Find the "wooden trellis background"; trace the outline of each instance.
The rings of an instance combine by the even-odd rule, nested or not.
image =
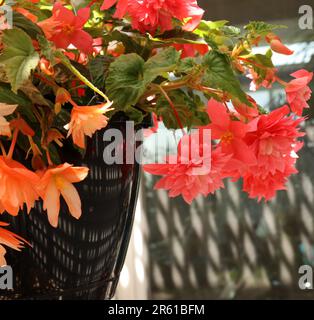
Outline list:
[[[306,130],[308,134],[298,164],[299,174],[294,176],[289,182],[287,191],[280,192],[274,201],[265,204],[250,200],[241,190],[241,186],[228,182],[225,189],[206,199],[199,199],[190,207],[179,198],[169,200],[163,191],[152,191],[152,186],[156,180],[150,176],[146,176],[145,198],[148,229],[146,234],[150,255],[149,272],[152,298],[294,298],[302,296],[313,298],[314,293],[301,291],[298,286],[299,275],[298,270],[302,264],[314,264],[314,135],[314,126],[308,123]]]

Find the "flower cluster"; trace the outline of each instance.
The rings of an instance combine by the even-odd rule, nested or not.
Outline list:
[[[176,164],[169,164],[169,160],[164,164],[145,165],[143,169],[152,174],[165,176],[155,185],[155,189],[164,189],[169,190],[169,197],[175,197],[181,194],[188,203],[198,196],[213,193],[224,186],[223,179],[230,178],[235,181],[243,177],[243,190],[247,192],[251,198],[255,198],[268,200],[274,197],[277,190],[284,190],[288,177],[292,174],[297,172],[295,165],[297,157],[297,153],[303,144],[297,139],[305,135],[300,131],[299,124],[305,119],[301,118],[295,119],[293,115],[289,115],[289,106],[284,106],[265,115],[258,115],[246,123],[240,120],[246,113],[246,109],[243,114],[232,112],[222,104],[212,99],[208,104],[208,112],[211,122],[207,128],[211,129],[213,139],[219,143],[213,144],[209,141],[193,145],[199,148],[201,157],[205,152],[205,148],[212,150],[210,160],[203,157],[190,158],[187,164],[181,159],[181,147],[192,149],[189,143],[191,135],[184,135],[180,142]],[[211,163],[211,168],[204,172],[193,172],[193,169],[203,165],[205,163]],[[203,126],[200,131],[204,130]]]
[[[137,1],[129,0],[104,0],[101,10],[106,10],[113,6],[116,2],[117,8],[114,16],[120,19],[127,15],[131,16],[131,22],[133,28],[142,32],[147,32],[154,33],[158,28],[161,32],[173,29],[174,25],[173,22],[173,18],[175,18],[183,23],[183,28],[190,31],[195,29],[198,25],[205,11],[199,7],[196,0],[135,0]]]
[[[203,21],[204,10],[199,7],[196,0],[119,0],[81,1],[77,4],[68,1],[16,0],[13,9],[19,24],[11,29],[4,23],[0,32],[0,213],[15,216],[26,209],[30,215],[36,201],[41,201],[52,226],[57,228],[60,208],[60,196],[64,199],[72,216],[77,219],[82,215],[80,195],[74,185],[88,177],[88,167],[76,167],[62,161],[64,148],[75,148],[84,154],[87,137],[92,137],[96,131],[106,128],[111,117],[118,112],[138,123],[150,114],[154,120],[155,127],[145,132],[147,136],[156,133],[160,120],[170,129],[198,129],[198,133],[184,134],[178,146],[177,154],[167,158],[164,164],[150,164],[143,168],[150,173],[163,176],[155,187],[168,190],[171,197],[181,195],[189,204],[199,195],[206,196],[223,187],[225,178],[243,179],[243,189],[250,197],[271,199],[278,190],[284,189],[289,176],[296,172],[297,153],[303,144],[298,140],[302,135],[299,126],[303,119],[303,110],[309,108],[308,102],[311,95],[310,83],[314,74],[303,69],[293,73],[290,82],[281,79],[272,61],[272,52],[288,55],[294,54],[274,32],[281,27],[252,20],[243,30],[228,25],[226,21]],[[252,80],[250,89],[269,88],[275,83],[283,86],[287,96],[287,104],[269,113],[248,95],[238,79],[239,74]],[[19,251],[25,241],[4,228],[8,225],[0,222],[0,265],[4,263],[5,245]],[[255,54],[253,50],[262,40],[269,44],[269,50],[263,54]],[[188,151],[198,141],[197,153]],[[211,130],[211,137],[202,134]]]

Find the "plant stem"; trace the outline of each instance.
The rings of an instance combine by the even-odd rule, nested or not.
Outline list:
[[[93,0],[86,6],[90,8],[91,6],[97,2],[97,0]]]
[[[6,152],[4,147],[1,141],[0,142],[0,148],[3,156],[6,156]]]
[[[176,119],[180,127],[183,134],[184,135],[186,134],[181,121],[178,113],[172,101],[165,90],[164,90],[162,86],[158,86],[159,88],[159,89],[164,96],[168,102],[172,109]]]
[[[66,67],[75,75],[76,75],[78,79],[79,79],[86,85],[95,92],[99,94],[101,96],[108,102],[110,101],[108,97],[100,90],[96,87],[83,75],[73,66],[69,60],[60,53],[56,56],[59,58],[60,58],[60,62]]]
[[[60,87],[57,84],[49,80],[37,73],[34,73],[34,76],[43,82],[52,87],[56,88]]]
[[[246,59],[247,58],[238,57],[238,60],[248,63],[252,65],[254,65],[258,67],[259,68],[263,69],[267,69],[269,68],[265,66],[257,63],[253,61]]]
[[[18,135],[19,131],[19,130],[17,127],[14,131],[12,141],[10,147],[9,152],[7,156],[10,159],[12,159],[13,154],[17,140]]]
[[[285,88],[288,84],[288,83],[276,76],[275,80],[280,84],[284,86]]]
[[[209,93],[211,93],[223,96],[223,91],[216,89],[208,87],[207,87],[200,85],[195,85],[197,86],[193,86],[192,89],[193,89],[204,92],[205,91]]]
[[[46,151],[46,155],[48,163],[49,166],[53,166],[54,165],[51,159],[50,154],[48,148],[44,151]]]

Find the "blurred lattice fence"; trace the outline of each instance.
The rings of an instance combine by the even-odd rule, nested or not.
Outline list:
[[[153,191],[152,186],[156,180],[149,176],[145,176],[146,191],[145,196],[148,226],[147,239],[149,245],[150,259],[149,272],[153,298],[294,298],[303,297],[314,298],[314,292],[302,292],[298,286],[299,277],[298,272],[299,266],[303,264],[314,264],[314,126],[308,124],[306,129],[308,134],[298,164],[299,173],[290,180],[287,191],[279,192],[275,200],[266,204],[250,200],[241,190],[241,186],[226,182],[226,188],[213,196],[195,201],[191,207],[178,198],[170,200],[163,191]]]

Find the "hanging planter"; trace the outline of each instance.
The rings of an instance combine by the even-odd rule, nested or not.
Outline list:
[[[68,144],[62,148],[64,162],[71,161],[75,166],[86,166],[90,167],[90,173],[84,181],[76,186],[82,200],[82,215],[79,220],[73,219],[65,202],[61,202],[57,229],[51,226],[43,209],[43,202],[38,202],[29,214],[21,214],[17,217],[11,218],[6,216],[2,219],[10,224],[10,230],[23,236],[31,244],[21,252],[10,250],[6,257],[14,271],[14,290],[0,291],[0,299],[103,299],[113,297],[126,254],[130,238],[138,193],[140,173],[139,163],[106,165],[104,161],[104,153],[109,142],[104,142],[103,137],[106,130],[115,129],[123,133],[123,142],[117,149],[123,150],[123,146],[129,143],[137,145],[135,141],[126,141],[125,118],[119,117],[109,123],[108,128],[98,132],[87,141],[86,151],[83,155]]]
[[[224,179],[243,180],[243,189],[251,198],[271,200],[278,190],[284,189],[290,175],[296,173],[297,152],[302,147],[300,125],[312,91],[308,86],[314,74],[305,70],[294,71],[290,83],[280,79],[272,60],[273,52],[288,55],[294,54],[274,32],[282,26],[252,21],[243,30],[228,25],[226,21],[202,21],[204,12],[195,0],[135,1],[81,1],[77,4],[65,5],[63,1],[17,0],[1,25],[0,38],[0,256],[0,265],[10,265],[14,272],[14,290],[0,291],[0,299],[94,299],[111,298],[114,294],[129,242],[137,194],[140,167],[139,159],[130,163],[127,159],[135,159],[135,151],[127,152],[125,146],[136,141],[127,135],[126,119],[141,127],[145,118],[153,116],[155,126],[144,133],[146,137],[157,132],[160,120],[168,129],[181,130],[183,136],[178,145],[177,153],[165,157],[164,162],[145,165],[143,170],[162,177],[155,188],[168,190],[170,197],[182,196],[190,205],[197,196],[206,196],[224,187]],[[275,83],[282,86],[287,95],[287,104],[272,111],[256,102],[239,81],[240,76],[251,79],[250,89],[269,88]],[[128,153],[119,161],[109,161],[104,155],[105,142],[102,135],[113,129],[122,135],[116,149]],[[263,42],[270,47],[262,54],[255,54],[254,47]]]

